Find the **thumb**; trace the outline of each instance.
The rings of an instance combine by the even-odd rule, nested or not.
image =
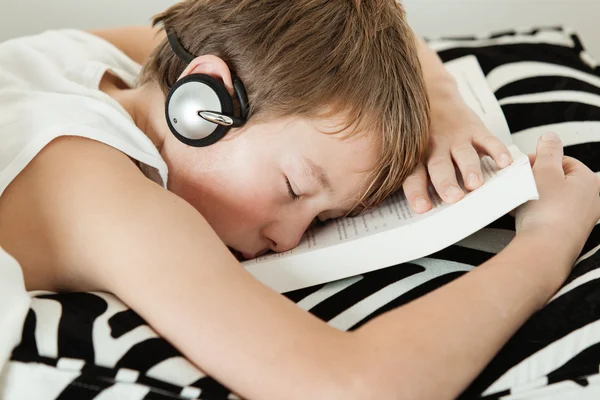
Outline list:
[[[549,132],[542,135],[539,139],[537,146],[537,151],[535,159],[535,163],[533,167],[534,173],[538,179],[564,177],[564,174],[562,166],[563,160],[563,146],[559,137],[554,133]]]

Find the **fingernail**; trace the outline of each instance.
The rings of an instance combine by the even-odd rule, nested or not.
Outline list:
[[[504,167],[508,166],[511,162],[510,157],[508,154],[504,153],[500,155],[499,160],[500,167]]]
[[[422,210],[426,209],[429,205],[429,202],[427,201],[425,197],[421,196],[417,198],[415,203],[416,207],[418,210]]]
[[[461,195],[462,191],[458,188],[455,186],[451,186],[447,188],[445,193],[447,197],[456,197],[460,195]]]
[[[469,185],[470,186],[474,186],[478,185],[480,180],[479,179],[478,175],[474,173],[470,173],[467,178],[467,182]]]
[[[552,132],[547,132],[543,134],[542,137],[543,140],[559,140],[559,136]]]

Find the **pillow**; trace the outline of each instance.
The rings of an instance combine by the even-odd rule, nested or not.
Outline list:
[[[140,399],[236,399],[229,390],[191,365],[180,353],[158,335],[136,314],[111,295],[99,293],[76,293],[70,294],[32,293],[33,301],[23,329],[22,342],[14,351],[4,374],[3,399],[23,398],[77,400],[99,398]],[[484,38],[460,38],[430,41],[445,62],[470,54],[476,56],[505,113],[515,143],[525,152],[533,152],[538,134],[548,130],[557,131],[566,145],[566,154],[580,159],[596,172],[600,170],[600,69],[583,48],[576,34],[559,27],[497,34]],[[600,390],[600,379],[597,375],[600,356],[600,267],[600,228],[595,227],[571,275],[560,292],[519,330],[463,394],[461,398],[499,399],[517,393],[527,396],[562,393],[565,398],[579,398]],[[340,281],[284,294],[299,306],[338,329],[353,330],[384,312],[407,303],[459,277],[492,257],[514,237],[514,219],[506,216],[469,238],[427,258]]]

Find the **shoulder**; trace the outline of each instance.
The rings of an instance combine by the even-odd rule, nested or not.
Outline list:
[[[145,177],[128,156],[116,149],[96,141],[78,137],[60,137],[49,143],[12,182],[0,198],[0,241],[5,249],[21,263],[29,289],[41,289],[100,290],[90,282],[84,282],[79,278],[69,282],[62,279],[66,276],[77,276],[77,269],[106,259],[111,254],[122,254],[124,249],[119,249],[118,245],[134,245],[136,237],[142,232],[149,229],[161,219],[155,217],[160,213],[183,207],[189,212],[187,204],[162,187]],[[117,234],[126,235],[116,242]]]

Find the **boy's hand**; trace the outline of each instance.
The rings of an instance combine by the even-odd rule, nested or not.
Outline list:
[[[497,138],[491,134],[477,115],[459,98],[454,102],[446,102],[453,107],[439,107],[436,113],[436,108],[432,106],[431,125],[429,151],[424,162],[418,165],[413,172],[404,182],[403,189],[411,207],[416,213],[424,213],[433,208],[428,193],[429,182],[431,182],[436,191],[444,202],[453,203],[463,198],[464,194],[457,181],[457,174],[460,173],[467,189],[472,190],[476,189],[483,184],[480,157],[488,155],[494,159],[499,167],[503,168],[511,164],[512,160],[510,153],[505,145]]]
[[[600,217],[600,178],[582,163],[575,159],[563,156],[563,147],[558,135],[548,132],[539,139],[537,147],[537,156],[530,156],[536,182],[540,196],[539,201],[531,201],[517,209],[516,216],[517,238],[521,235],[530,235],[543,238],[548,249],[556,249],[569,258],[567,264],[571,266],[580,252],[593,227],[598,221]]]

